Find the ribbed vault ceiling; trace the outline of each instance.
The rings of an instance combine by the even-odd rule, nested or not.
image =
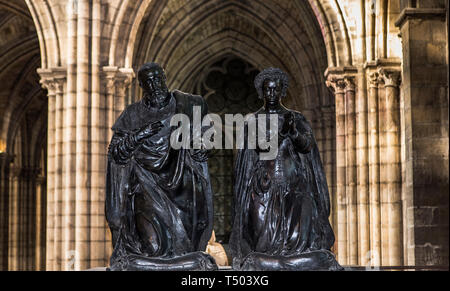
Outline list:
[[[330,101],[321,99],[328,95],[324,86],[323,73],[328,65],[325,46],[319,26],[308,1],[299,0],[295,1],[289,0],[266,1],[262,0],[245,1],[195,0],[168,0],[163,7],[149,9],[140,27],[133,62],[136,68],[141,64],[148,61],[156,61],[166,68],[170,87],[183,89],[191,87],[191,80],[206,63],[211,63],[226,55],[233,54],[247,61],[260,70],[270,66],[280,67],[290,75],[290,85],[289,98],[297,109],[314,109]]]
[[[1,115],[0,122],[1,138],[8,141],[7,145],[9,150],[13,148],[14,138],[20,130],[26,130],[30,132],[34,132],[33,141],[27,140],[31,145],[38,139],[43,137],[38,134],[45,135],[46,126],[42,123],[46,116],[46,100],[44,92],[41,88],[39,82],[39,78],[36,71],[40,64],[40,55],[38,38],[32,18],[24,1],[10,1],[2,0],[0,3],[0,82],[2,89],[0,92],[0,111]],[[32,129],[34,125],[45,128],[43,133],[40,128]]]

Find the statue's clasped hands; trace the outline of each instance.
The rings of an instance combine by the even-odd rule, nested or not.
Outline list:
[[[280,130],[279,135],[284,138],[285,137],[289,134],[294,135],[297,131],[295,123],[294,116],[290,111],[285,117],[285,119]]]

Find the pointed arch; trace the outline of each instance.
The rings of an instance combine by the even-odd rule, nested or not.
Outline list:
[[[327,50],[328,62],[328,67],[343,66],[351,66],[353,62],[351,43],[348,33],[347,24],[343,12],[338,0],[308,0],[311,7],[321,28],[322,35],[324,39]]]
[[[61,50],[61,46],[60,42],[64,42],[64,38],[58,32],[54,13],[47,0],[37,1],[25,0],[33,20],[35,24],[36,30],[38,36],[41,55],[41,68],[48,68],[61,66],[62,61]]]

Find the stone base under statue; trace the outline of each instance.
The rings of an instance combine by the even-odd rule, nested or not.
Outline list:
[[[321,250],[317,251],[313,251],[291,256],[271,255],[255,252],[248,255],[244,258],[239,270],[246,271],[317,271],[321,270],[326,271],[338,271],[343,269],[336,260],[334,255],[332,252],[325,250]]]
[[[154,258],[135,255],[129,255],[124,259],[117,262],[105,270],[107,271],[205,271],[228,270],[251,271],[340,271],[345,269],[335,260],[335,256],[332,252],[325,250],[318,250],[290,256],[271,255],[255,252],[248,254],[243,260],[241,265],[234,268],[229,266],[220,268],[216,264],[213,257],[206,253],[202,252],[195,252],[173,258]]]
[[[147,257],[136,255],[128,255],[112,265],[112,266],[106,269],[109,271],[213,271],[218,269],[213,257],[206,253],[202,252],[193,252],[185,255],[172,258],[165,258]]]

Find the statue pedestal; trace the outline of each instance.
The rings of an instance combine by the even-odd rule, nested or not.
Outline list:
[[[85,270],[86,271],[106,271],[107,269],[107,267],[95,267],[97,268],[93,268]]]
[[[85,270],[86,271],[107,271],[107,267],[95,267],[97,268],[93,268]],[[232,267],[230,266],[219,266],[218,271],[232,271]]]

